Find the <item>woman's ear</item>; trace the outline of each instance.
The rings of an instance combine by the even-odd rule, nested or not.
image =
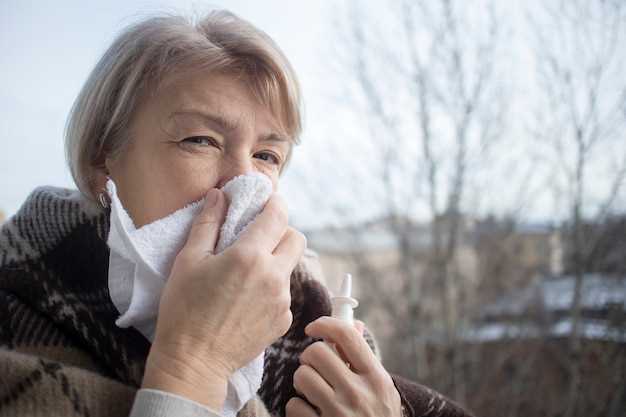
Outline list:
[[[97,197],[101,193],[106,191],[106,184],[110,176],[110,172],[107,165],[107,161],[103,163],[98,165],[94,169],[93,174],[93,178],[91,183],[93,188],[92,189],[93,194]]]

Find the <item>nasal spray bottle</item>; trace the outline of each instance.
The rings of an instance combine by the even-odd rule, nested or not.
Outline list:
[[[352,276],[348,272],[344,277],[340,289],[339,295],[331,298],[332,308],[332,317],[337,318],[352,325],[354,325],[353,309],[359,305],[358,301],[351,296],[352,290]],[[340,356],[335,345],[330,343],[331,348]]]

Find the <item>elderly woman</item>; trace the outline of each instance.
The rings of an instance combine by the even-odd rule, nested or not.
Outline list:
[[[75,103],[67,127],[67,156],[78,191],[45,186],[35,189],[16,215],[3,224],[0,234],[0,373],[0,415],[119,416],[227,416],[225,404],[235,404],[227,389],[232,376],[260,354],[264,364],[260,389],[234,410],[239,416],[337,417],[342,416],[462,416],[466,412],[433,391],[386,372],[377,355],[375,343],[361,322],[355,327],[330,317],[328,291],[306,266],[305,237],[288,225],[286,204],[274,193],[252,223],[228,249],[217,254],[215,247],[229,202],[221,188],[234,177],[257,172],[269,178],[274,191],[301,131],[298,81],[286,59],[270,37],[229,12],[213,12],[195,23],[176,16],[153,18],[128,27],[111,45],[93,71]],[[111,298],[117,289],[109,287],[114,270],[110,269],[111,195],[106,189],[109,180],[116,184],[117,196],[138,230],[196,201],[204,201],[193,221],[160,294],[154,337],[149,339],[135,328],[115,325],[120,313]],[[338,354],[320,340],[330,341],[338,347]]]

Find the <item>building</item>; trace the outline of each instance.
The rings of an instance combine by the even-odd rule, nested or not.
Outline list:
[[[510,221],[499,221],[492,218],[488,218],[476,223],[474,242],[477,254],[479,274],[481,282],[479,286],[481,292],[488,301],[500,295],[526,286],[533,277],[540,275],[549,275],[556,276],[562,274],[564,269],[564,245],[560,229],[548,224],[537,224],[517,223]]]
[[[576,278],[570,275],[552,276],[538,276],[525,287],[502,296],[482,309],[478,323],[465,332],[464,338],[468,340],[489,341],[525,338],[549,338],[553,339],[568,338],[572,331],[573,322],[571,312]],[[580,307],[581,311],[579,326],[580,336],[585,339],[626,343],[626,276],[612,276],[600,274],[585,274],[582,279]]]
[[[459,339],[463,344],[464,364],[470,371],[466,380],[468,386],[484,386],[490,389],[471,391],[467,394],[477,406],[493,403],[495,408],[502,397],[511,399],[498,413],[505,416],[512,409],[520,410],[516,415],[560,416],[572,400],[571,390],[575,372],[580,376],[577,404],[585,416],[623,415],[626,393],[624,386],[624,369],[626,346],[626,275],[585,274],[582,280],[577,344],[573,346],[571,337],[573,328],[572,303],[576,279],[570,275],[539,275],[525,286],[499,297],[493,302],[485,305],[478,320],[462,331]],[[578,346],[576,353],[571,347]]]
[[[559,275],[563,272],[563,246],[560,232],[550,225],[532,224],[514,224],[497,221],[491,218],[479,222],[462,216],[452,264],[467,286],[482,289],[487,286],[492,294],[500,294],[504,291],[526,285],[531,278],[537,274]],[[318,253],[330,288],[335,289],[346,272],[354,273],[358,291],[358,279],[357,270],[364,260],[377,271],[384,271],[386,276],[393,277],[400,263],[409,259],[415,277],[427,272],[426,267],[433,257],[433,238],[430,224],[403,219],[384,218],[349,227],[329,228],[307,231],[308,245]],[[439,226],[444,228],[448,226],[445,217],[438,220]]]

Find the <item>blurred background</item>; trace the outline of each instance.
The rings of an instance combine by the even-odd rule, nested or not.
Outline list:
[[[286,2],[214,1],[210,3],[177,1],[39,2],[4,0],[0,5],[0,209],[0,219],[12,216],[34,187],[44,185],[74,187],[63,157],[63,126],[72,103],[93,65],[122,27],[135,20],[162,11],[202,12],[214,8],[227,8],[269,33],[284,50],[300,76],[306,105],[305,132],[281,186],[289,204],[292,223],[309,237],[309,246],[317,252],[332,292],[345,272],[352,272],[360,305],[356,313],[378,338],[387,369],[439,390],[483,416],[626,416],[626,3],[620,0],[471,1],[429,0]]]

